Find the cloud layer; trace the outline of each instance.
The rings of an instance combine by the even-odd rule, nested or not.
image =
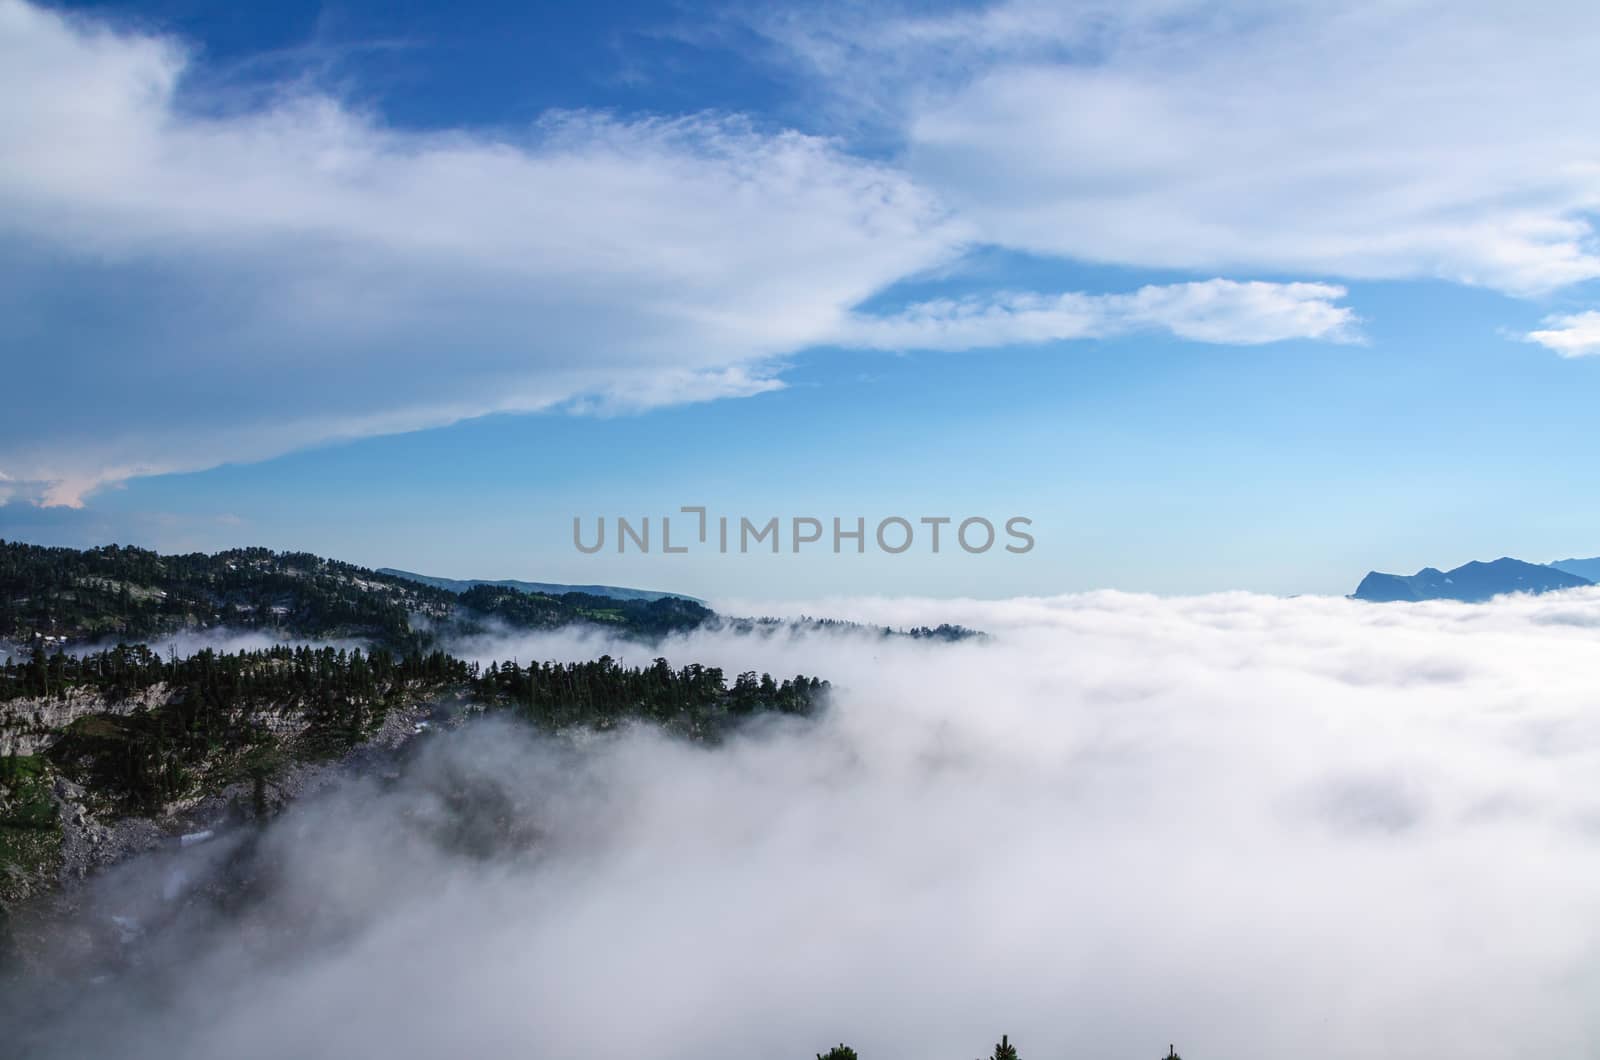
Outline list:
[[[818,344],[982,346],[1156,327],[1209,343],[1342,335],[1346,321],[1330,287],[1187,283],[1113,296],[1048,293],[1000,301],[985,311],[918,309],[915,320],[862,317],[853,308],[898,281],[952,261],[984,234],[905,168],[852,155],[837,141],[718,114],[625,118],[585,112],[552,113],[523,129],[421,131],[392,128],[379,115],[297,82],[247,108],[219,105],[193,83],[194,57],[181,42],[8,0],[0,0],[0,218],[0,345],[10,386],[31,400],[13,404],[0,430],[0,498],[75,505],[96,488],[132,477],[254,460],[325,442],[434,427],[493,412],[618,411],[755,394],[780,386],[782,358]]]
[[[1045,254],[1144,267],[1266,270],[1357,278],[1438,278],[1527,295],[1600,276],[1600,249],[1591,220],[1600,204],[1600,139],[1587,117],[1595,105],[1588,44],[1600,29],[1600,9],[1575,0],[1510,12],[1500,3],[1438,1],[1346,4],[1237,0],[1222,5],[1181,0],[1059,4],[1036,0],[1009,0],[951,14],[905,14],[856,5],[833,5],[822,15],[766,14],[755,22],[800,67],[804,82],[834,97],[841,112],[869,116],[905,145],[907,171],[957,209],[984,240]]]
[[[1600,311],[1592,311],[1554,316],[1545,321],[1547,327],[1530,332],[1526,337],[1528,341],[1545,346],[1565,358],[1577,358],[1600,355]]]
[[[1355,339],[1355,312],[1337,303],[1347,292],[1330,284],[1212,281],[1146,286],[1131,294],[1017,294],[924,302],[888,316],[855,315],[840,335],[841,344],[864,348],[961,350],[1002,345],[1106,337],[1141,331],[1163,331],[1193,341],[1242,345],[1260,344],[1295,338],[1347,341]]]
[[[1004,602],[820,601],[814,611],[882,622],[960,621],[994,633],[989,642],[934,645],[851,634],[687,637],[663,647],[672,661],[830,675],[837,690],[834,711],[815,725],[779,725],[711,750],[674,745],[643,729],[564,745],[493,726],[439,739],[396,788],[360,783],[278,822],[270,833],[261,905],[235,922],[180,926],[119,982],[102,986],[51,1031],[60,1055],[90,1055],[108,1041],[125,1058],[517,1055],[696,1057],[806,1056],[844,1038],[869,1058],[975,1056],[1005,1031],[1031,1056],[1153,1056],[1174,1040],[1185,1055],[1252,1058],[1581,1055],[1600,1031],[1591,1001],[1600,976],[1595,701],[1600,590],[1482,604],[1366,605],[1340,599],[1226,595],[1172,600],[1112,593]],[[109,880],[95,912],[157,914],[169,867],[156,862]],[[563,635],[478,646],[487,656],[570,657],[608,650],[645,663],[641,648]],[[496,852],[462,842],[462,805],[489,806]]]
[[[8,0],[0,3],[0,351],[19,402],[0,425],[0,498],[67,504],[127,477],[255,460],[330,441],[435,427],[490,413],[565,409],[612,412],[758,394],[781,386],[786,359],[811,347],[966,349],[1150,331],[1214,344],[1352,338],[1354,317],[1340,285],[1295,277],[1443,279],[1530,297],[1599,277],[1600,137],[1594,136],[1590,41],[1600,26],[1594,5],[1562,2],[1514,16],[1490,3],[1323,4],[1170,0],[1064,5],[1017,0],[941,15],[853,5],[765,13],[753,21],[817,107],[808,134],[735,113],[618,116],[581,111],[549,113],[525,128],[413,130],[301,81],[247,104],[209,98],[195,56],[181,41]],[[1036,291],[949,298],[880,317],[859,308],[898,283],[949,266],[974,246],[1188,273],[1193,280],[1118,292]],[[1529,336],[1569,357],[1592,351],[1581,311]]]
[[[0,431],[0,466],[20,493],[31,482],[51,500],[71,502],[103,480],[268,456],[315,442],[434,426],[489,412],[538,410],[577,398],[619,408],[745,395],[775,386],[768,362],[830,333],[844,309],[905,274],[947,258],[957,239],[941,208],[904,176],[799,133],[760,133],[739,119],[709,115],[628,121],[588,113],[550,114],[534,128],[504,134],[403,132],[323,94],[291,93],[248,113],[196,114],[179,93],[190,58],[171,40],[124,34],[8,0],[0,5],[0,68],[9,90],[0,109],[0,148],[11,161],[0,175],[0,270],[6,282],[4,345],[18,390],[36,395]]]

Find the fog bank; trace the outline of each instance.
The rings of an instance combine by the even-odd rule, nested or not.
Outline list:
[[[669,660],[830,678],[834,703],[824,718],[759,726],[719,748],[686,747],[645,729],[567,741],[492,720],[431,738],[397,783],[364,780],[290,812],[268,829],[248,868],[254,902],[225,920],[180,915],[163,944],[188,957],[168,976],[159,957],[111,982],[50,1034],[62,1057],[103,1045],[122,1057],[807,1057],[843,1039],[869,1060],[970,1059],[1008,1032],[1025,1057],[1155,1058],[1173,1041],[1187,1059],[1589,1055],[1600,1045],[1600,685],[1600,589],[1482,604],[1367,605],[1339,599],[1223,595],[1175,600],[1111,593],[1012,602],[820,600],[803,611],[893,625],[955,621],[993,634],[986,640],[939,644],[858,632],[686,635],[660,646]],[[642,665],[657,651],[564,631],[454,648],[478,658],[565,659],[608,653]],[[133,867],[107,879],[94,916],[151,898]]]

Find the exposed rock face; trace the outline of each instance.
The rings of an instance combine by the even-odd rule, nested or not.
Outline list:
[[[0,756],[38,754],[50,748],[60,737],[63,730],[79,718],[96,714],[130,715],[140,710],[167,705],[173,695],[164,683],[159,683],[132,696],[110,702],[100,693],[74,688],[61,695],[11,700],[0,704]]]
[[[105,817],[95,814],[90,796],[82,787],[63,777],[56,777],[54,785],[54,793],[59,805],[61,824],[61,860],[59,874],[60,881],[83,878],[130,855],[158,848],[166,837],[160,823],[155,819],[135,817]]]
[[[88,789],[45,764],[45,778],[53,817],[59,819],[59,829],[37,835],[40,854],[25,866],[0,863],[0,908],[89,876],[124,859],[179,842],[181,834],[225,830],[254,813],[255,794],[249,779],[218,786],[201,786],[150,815],[126,814],[110,809]],[[394,703],[376,732],[335,760],[289,761],[266,782],[265,810],[272,814],[290,802],[335,783],[352,772],[382,772],[396,753],[428,727],[450,714],[452,727],[475,710],[457,697],[442,702],[427,697]],[[100,695],[75,695],[14,701],[0,706],[1,746],[45,749],[62,736],[44,726],[65,726],[84,716],[109,713],[121,715],[165,704],[173,694],[163,684],[138,697],[109,704]],[[264,728],[289,738],[305,732],[306,717],[300,704],[253,712],[251,717]],[[0,820],[8,807],[5,788],[0,788]],[[2,753],[32,754],[32,750]]]

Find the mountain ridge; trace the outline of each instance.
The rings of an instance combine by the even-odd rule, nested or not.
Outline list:
[[[1570,558],[1551,562],[1548,566],[1586,579],[1592,582],[1600,583],[1600,556],[1591,558]]]
[[[534,582],[511,579],[454,579],[422,574],[391,567],[376,568],[376,573],[399,578],[455,593],[482,586],[514,589],[524,592],[557,596],[572,593],[646,602],[667,598],[681,599],[704,605],[705,600],[681,593],[594,584],[586,585]]]
[[[594,625],[622,635],[650,637],[697,627],[716,614],[696,601],[671,595],[650,599],[625,599],[578,592],[536,593],[484,584],[456,592],[305,552],[278,552],[264,548],[237,548],[220,552],[164,555],[145,549],[113,545],[83,550],[0,541],[0,641],[22,643],[36,638],[48,645],[94,642],[156,643],[175,634],[213,629],[264,632],[278,639],[359,639],[399,651],[434,647],[445,638],[502,629],[545,630],[575,624]]]
[[[1492,561],[1472,561],[1446,571],[1426,566],[1411,576],[1369,571],[1350,598],[1372,602],[1394,602],[1444,599],[1465,602],[1483,602],[1503,594],[1521,592],[1536,594],[1593,585],[1595,581],[1555,565],[1535,564],[1506,556]],[[1600,560],[1592,561],[1600,568]]]

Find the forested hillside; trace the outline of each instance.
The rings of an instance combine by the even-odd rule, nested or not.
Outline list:
[[[52,649],[63,641],[76,644],[155,643],[178,633],[220,629],[264,632],[285,639],[363,641],[401,654],[447,647],[453,639],[484,633],[538,631],[588,624],[618,635],[649,640],[706,626],[743,633],[874,631],[882,635],[953,641],[983,635],[958,625],[894,629],[823,618],[727,618],[692,599],[680,596],[628,599],[577,592],[551,595],[498,584],[468,584],[460,592],[306,553],[247,548],[210,554],[162,555],[143,549],[113,545],[86,550],[44,547],[0,540],[0,640],[25,648],[37,639]]]
[[[310,554],[251,548],[209,554],[163,555],[143,549],[112,545],[84,551],[0,541],[0,637],[18,642],[49,637],[74,641],[151,642],[179,632],[219,628],[266,631],[287,637],[315,639],[359,638],[400,651],[429,648],[445,637],[499,629],[549,629],[579,622],[601,625],[627,635],[651,636],[696,627],[713,613],[690,600],[625,601],[579,593],[550,596],[481,585],[461,594]]]
[[[349,748],[374,732],[394,704],[454,694],[490,709],[509,709],[544,728],[609,727],[626,720],[652,721],[695,739],[712,739],[741,718],[764,712],[811,714],[827,685],[804,675],[778,682],[769,675],[739,674],[730,688],[721,669],[694,664],[675,670],[662,658],[647,668],[626,668],[606,655],[595,661],[520,666],[514,660],[481,668],[438,651],[397,657],[382,648],[371,651],[279,647],[257,652],[221,653],[206,649],[188,658],[165,660],[141,644],[77,657],[36,651],[30,661],[0,665],[0,727],[27,724],[7,703],[89,692],[111,705],[158,687],[167,693],[155,707],[126,714],[100,712],[76,718],[50,742],[49,759],[126,810],[152,812],[199,787],[203,774],[226,760],[238,775],[260,768],[262,761],[239,758],[267,750],[311,758]]]
[[[128,815],[160,816],[176,805],[230,797],[237,810],[259,818],[270,812],[269,788],[302,763],[336,760],[399,721],[401,732],[420,735],[441,711],[457,720],[485,712],[507,713],[547,731],[611,729],[627,721],[646,722],[693,741],[715,742],[733,727],[759,714],[812,715],[829,687],[814,676],[783,679],[748,671],[729,681],[721,669],[693,664],[674,670],[663,658],[644,668],[626,668],[608,656],[590,661],[523,666],[512,660],[483,668],[436,650],[396,655],[381,647],[370,651],[280,646],[261,651],[228,653],[204,650],[187,658],[163,657],[142,644],[75,656],[35,646],[28,659],[0,664],[0,737],[28,739],[30,753],[0,755],[0,906],[43,887],[60,866],[64,830],[71,814],[58,813],[57,779],[73,784],[91,824]]]
[[[159,821],[168,833],[196,813],[262,818],[293,788],[292,777],[348,758],[387,754],[430,728],[489,711],[517,717],[545,731],[607,730],[629,722],[648,723],[689,741],[713,742],[754,716],[810,716],[826,696],[827,684],[816,677],[737,673],[692,662],[674,668],[664,657],[643,668],[627,668],[612,658],[478,664],[450,653],[468,637],[587,625],[642,642],[701,628],[750,636],[871,634],[957,641],[979,634],[953,625],[896,630],[825,619],[726,619],[687,598],[624,599],[580,593],[553,595],[482,583],[457,592],[306,553],[251,548],[171,556],[115,545],[81,551],[0,541],[0,879],[0,906],[116,860],[127,820]],[[254,631],[285,642],[258,651],[177,650],[178,635]]]
[[[509,628],[523,630],[551,629],[575,623],[588,623],[625,630],[635,635],[656,636],[693,629],[714,616],[713,612],[702,604],[680,597],[664,597],[652,600],[626,600],[575,592],[556,596],[491,585],[478,585],[461,592],[457,598],[457,624],[498,622]]]

